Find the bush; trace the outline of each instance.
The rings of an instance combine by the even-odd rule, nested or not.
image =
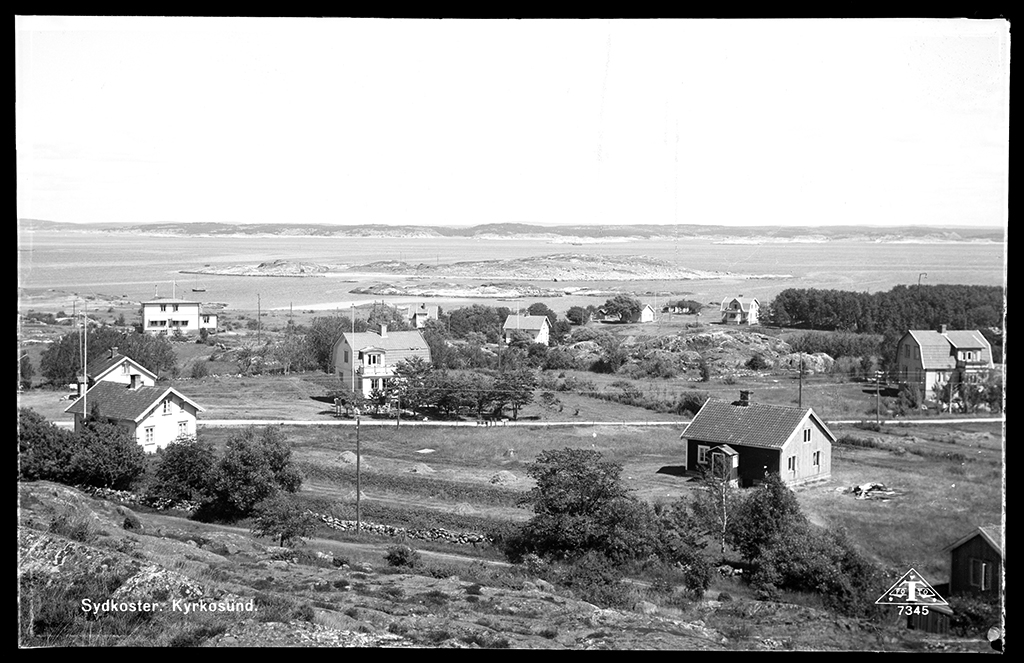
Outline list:
[[[772,364],[760,353],[756,353],[745,364],[748,369],[755,370],[764,370],[772,368]]]
[[[254,520],[251,530],[254,535],[272,537],[278,539],[280,546],[288,546],[291,542],[310,535],[316,530],[316,521],[312,514],[303,507],[287,496],[278,495],[260,503],[256,508]]]
[[[953,612],[950,622],[951,633],[957,636],[975,638],[986,632],[991,627],[1000,623],[1001,619],[1001,608],[996,600],[987,600],[977,596],[963,595],[948,599],[949,606]]]
[[[132,435],[119,426],[92,419],[85,423],[80,433],[74,436],[76,441],[75,450],[70,459],[69,479],[76,484],[121,490],[130,490],[143,475],[146,465],[145,453]]]
[[[200,501],[210,494],[215,462],[215,454],[212,446],[198,442],[194,436],[183,436],[178,438],[164,449],[159,451],[157,464],[154,471],[155,483],[149,492],[155,497],[176,501]]]
[[[676,407],[677,414],[684,415],[696,415],[710,397],[707,392],[699,391],[690,391],[682,394]]]
[[[592,550],[576,560],[558,576],[558,584],[569,589],[579,598],[602,607],[619,608],[629,607],[632,601],[622,582],[622,574],[616,569],[616,564],[600,553]]]
[[[75,517],[67,513],[63,513],[51,520],[47,531],[83,543],[90,543],[96,539],[97,535],[92,528],[86,519],[81,517]]]
[[[387,547],[384,557],[385,561],[392,567],[414,568],[420,564],[420,555],[416,550],[405,544],[399,544]]]
[[[31,409],[19,408],[18,414],[19,470],[19,479],[24,481],[47,480],[66,483],[69,475],[71,457],[74,452],[75,443],[74,434],[67,430],[59,428]]]
[[[190,373],[191,378],[196,379],[200,379],[209,376],[209,365],[207,361],[197,360],[192,365]]]
[[[259,503],[277,494],[279,490],[296,493],[301,485],[302,477],[291,461],[291,447],[279,429],[273,426],[266,426],[259,434],[254,426],[229,438],[223,455],[212,472],[210,495],[200,506],[197,517],[206,520],[214,519],[233,520],[250,515]]]
[[[760,557],[762,551],[780,535],[794,528],[802,528],[807,522],[801,511],[795,495],[782,481],[777,473],[769,473],[762,485],[748,493],[736,509],[732,525],[731,542],[740,552],[746,560],[753,561]]]

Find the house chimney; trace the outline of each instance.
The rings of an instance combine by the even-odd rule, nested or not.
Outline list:
[[[130,389],[134,390],[138,389],[141,385],[140,375],[136,374],[132,374],[130,377],[131,382],[130,383]]]
[[[941,324],[938,328],[938,333],[943,334],[947,333],[947,325],[945,324]]]
[[[385,324],[381,324],[380,327],[380,334],[381,338],[387,338],[387,325]]]
[[[117,356],[118,351],[118,347],[113,345],[110,349],[110,358],[115,358],[113,357]]]
[[[744,390],[740,391],[740,396],[739,405],[746,406],[750,404],[750,397],[752,393],[751,391]]]

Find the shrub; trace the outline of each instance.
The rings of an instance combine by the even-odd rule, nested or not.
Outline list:
[[[746,367],[752,370],[763,370],[771,368],[772,364],[760,353],[756,353],[745,363]]]
[[[748,561],[755,561],[761,554],[762,550],[781,534],[804,525],[807,521],[801,512],[795,495],[782,481],[777,473],[769,473],[763,484],[747,495],[735,510],[731,533],[732,543]]]
[[[978,596],[965,595],[951,597],[948,601],[949,607],[954,611],[950,621],[950,629],[953,634],[960,637],[977,637],[991,627],[1000,623],[1001,613],[1000,607],[997,601],[984,599]]]
[[[28,481],[43,480],[66,482],[69,473],[71,457],[74,451],[74,434],[67,430],[59,428],[31,409],[19,408],[18,414],[19,470],[19,479]]]
[[[81,517],[75,517],[67,513],[63,513],[51,520],[47,531],[83,543],[90,543],[96,539],[97,535],[92,528],[87,520]]]
[[[215,462],[215,454],[212,446],[198,442],[194,436],[181,436],[164,449],[158,452],[158,460],[154,471],[155,481],[149,492],[154,496],[172,501],[201,500],[209,494]]]
[[[676,408],[676,412],[681,415],[696,415],[710,397],[707,392],[699,391],[691,391],[681,394]]]
[[[121,490],[130,490],[144,473],[146,464],[145,453],[135,439],[122,427],[93,418],[85,423],[80,433],[73,436],[77,443],[69,462],[69,480],[77,484]]]
[[[384,557],[385,561],[392,567],[400,567],[413,568],[420,564],[420,556],[418,552],[409,546],[404,544],[399,544],[387,547]]]
[[[613,562],[599,552],[591,551],[576,560],[564,570],[558,578],[558,584],[569,589],[581,599],[603,607],[622,608],[628,607],[632,602],[622,582],[622,576]]]
[[[285,546],[294,541],[310,535],[315,531],[316,521],[311,513],[287,496],[278,495],[261,502],[256,508],[254,521],[251,529],[255,536],[267,536],[277,538],[280,546]]]
[[[197,360],[192,365],[190,375],[193,379],[200,379],[209,376],[209,366],[207,361]]]

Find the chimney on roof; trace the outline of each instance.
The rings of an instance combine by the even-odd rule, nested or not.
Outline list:
[[[141,385],[141,376],[137,374],[131,374],[130,379],[130,389],[134,390],[138,389]]]
[[[117,356],[118,351],[118,347],[113,345],[110,349],[110,358],[115,358],[113,357]]]
[[[740,398],[737,404],[741,406],[746,406],[750,404],[752,392],[745,390],[740,390]]]
[[[380,334],[381,338],[387,338],[387,325],[385,324],[381,324],[380,327]]]
[[[938,328],[938,333],[943,334],[947,333],[947,325],[945,324],[941,324]]]

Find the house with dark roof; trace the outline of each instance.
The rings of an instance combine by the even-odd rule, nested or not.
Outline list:
[[[142,303],[143,332],[156,335],[165,335],[178,331],[184,334],[197,333],[204,329],[211,333],[217,333],[217,314],[204,311],[201,303],[172,297],[173,298],[158,298]]]
[[[681,436],[685,469],[693,471],[724,469],[740,486],[747,487],[762,481],[767,473],[777,473],[786,484],[790,486],[829,479],[831,471],[831,448],[836,439],[825,423],[812,409],[760,404],[751,401],[749,392],[743,391],[738,401],[732,402],[719,399],[708,399]]]
[[[935,386],[950,383],[957,385],[984,381],[994,366],[991,346],[979,330],[960,330],[948,331],[944,324],[936,330],[909,330],[901,337],[897,347],[896,380],[901,384],[918,385],[923,398],[931,398]]]
[[[1002,525],[987,525],[979,527],[959,538],[944,549],[950,556],[950,579],[948,596],[971,594],[990,599],[997,599],[1003,595],[1004,534]]]
[[[753,325],[759,324],[758,320],[760,304],[756,298],[740,295],[735,297],[727,298],[722,301],[720,310],[721,314],[721,320],[722,324]]]
[[[86,371],[87,384],[83,389],[83,385],[79,384],[79,395],[83,394],[87,389],[99,382],[104,381],[130,385],[134,376],[137,376],[142,386],[155,386],[158,376],[130,357],[119,354],[117,347],[112,347],[109,352],[100,357],[89,361]]]
[[[332,364],[344,387],[368,397],[373,390],[382,390],[396,377],[395,367],[403,361],[417,356],[429,363],[431,359],[430,349],[420,331],[389,331],[386,325],[381,325],[380,332],[343,333],[334,346]]]
[[[503,326],[504,340],[506,344],[510,343],[513,331],[521,331],[529,334],[533,343],[548,345],[550,336],[550,323],[547,316],[517,315],[508,315]]]
[[[129,384],[111,381],[99,381],[64,411],[74,415],[75,431],[81,431],[87,416],[95,416],[107,419],[128,431],[148,454],[164,447],[181,435],[195,436],[196,431],[196,415],[204,409],[193,401],[171,387],[143,385],[141,375],[133,375]]]

